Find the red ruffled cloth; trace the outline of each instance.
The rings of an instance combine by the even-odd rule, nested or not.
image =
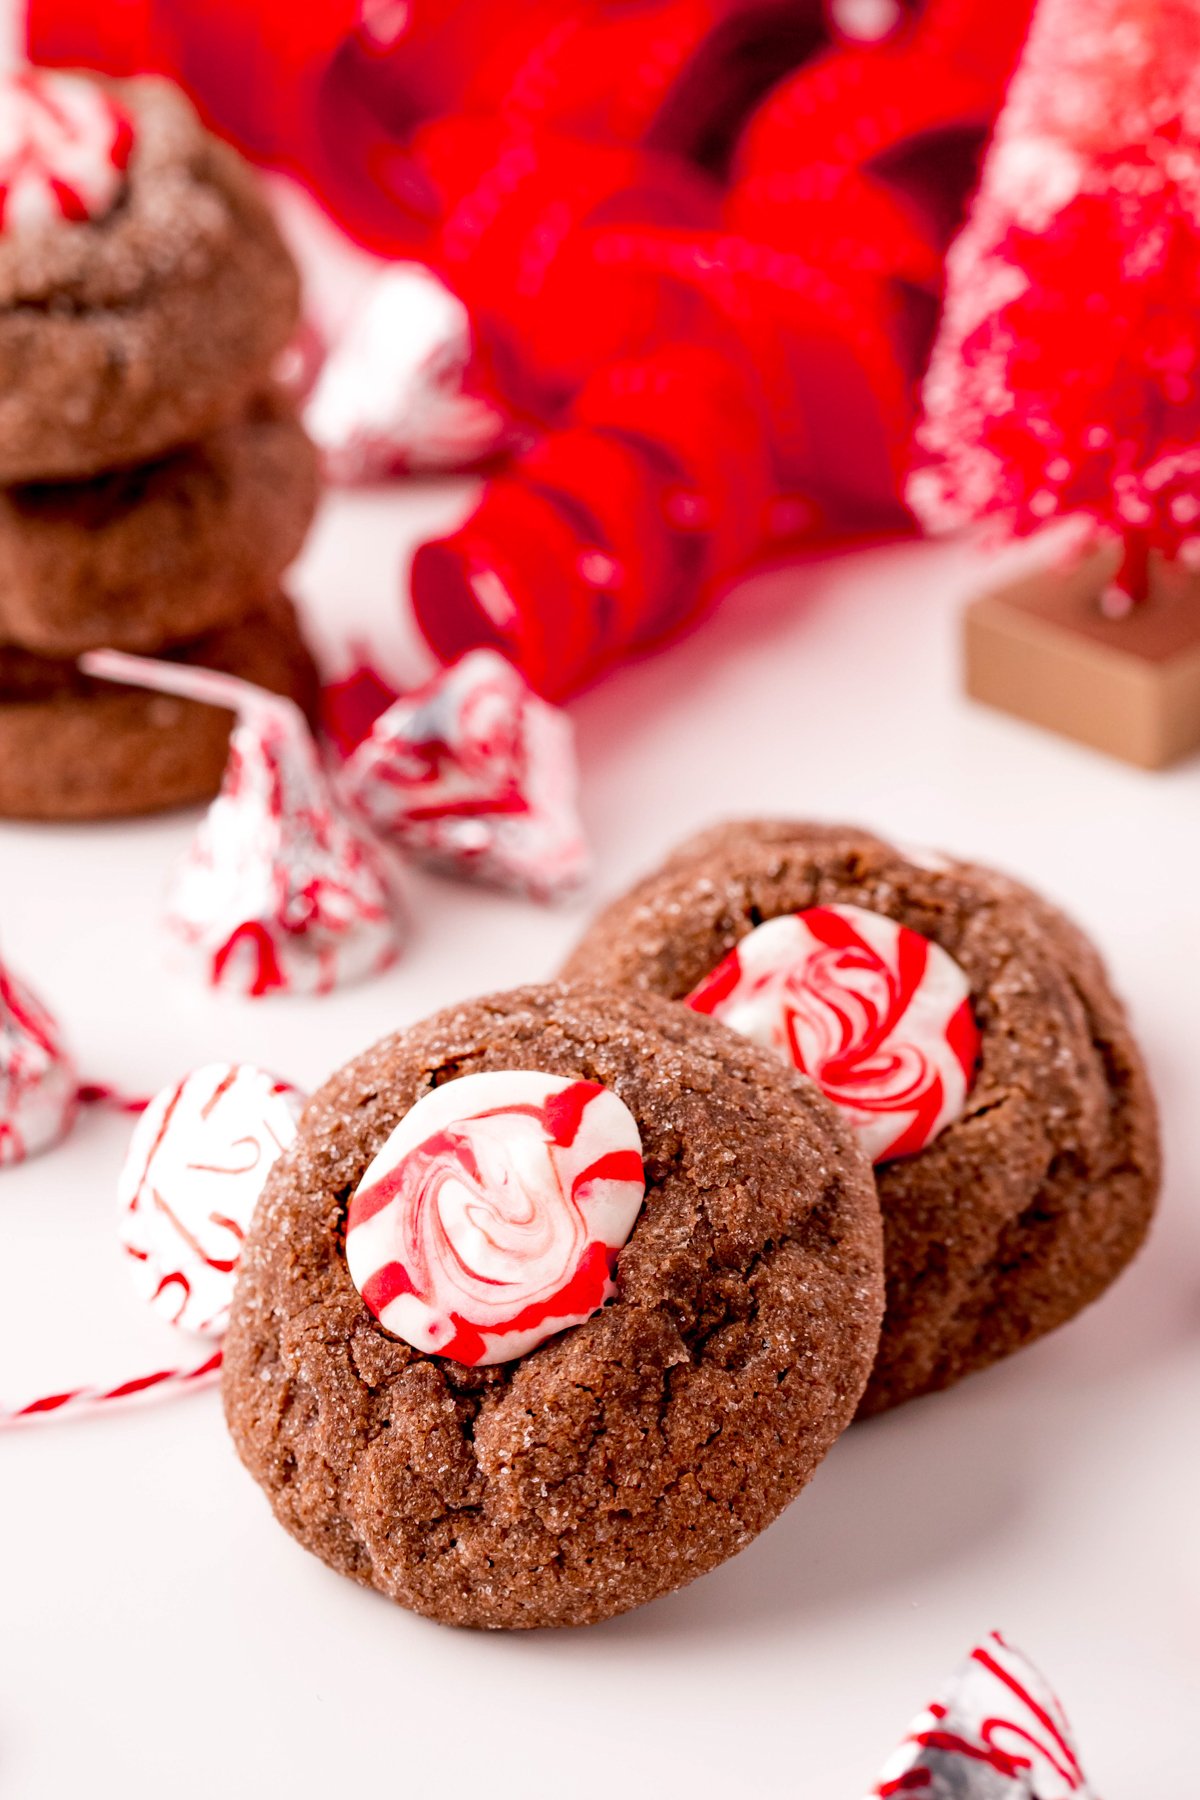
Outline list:
[[[298,175],[348,231],[376,252],[425,260],[470,309],[479,357],[471,384],[515,419],[529,443],[486,487],[478,511],[457,534],[419,550],[412,572],[413,606],[434,649],[447,660],[479,642],[500,645],[541,692],[559,698],[683,623],[750,561],[824,535],[897,524],[918,380],[935,322],[943,261],[1033,7],[1021,0],[657,0],[209,0],[32,0],[28,42],[35,61],[171,74],[194,95],[211,123],[253,156]],[[849,31],[886,30],[876,42],[854,42]]]

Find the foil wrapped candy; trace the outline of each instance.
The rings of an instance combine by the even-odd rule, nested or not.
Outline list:
[[[365,482],[412,470],[461,469],[476,464],[499,448],[507,432],[506,421],[490,403],[468,391],[467,380],[473,345],[467,309],[426,267],[402,262],[377,275],[321,369],[305,408],[305,425],[322,454],[327,476],[338,484]]]
[[[199,969],[210,985],[257,997],[270,992],[321,993],[384,970],[396,959],[403,930],[400,901],[382,849],[339,807],[305,718],[295,703],[225,674],[98,650],[81,659],[81,666],[94,676],[175,693],[235,711],[237,718],[222,788],[173,874],[168,895],[167,925],[181,960]]]
[[[328,774],[303,714],[294,703],[226,674],[104,650],[87,653],[80,665],[93,676],[169,692],[229,709],[237,716],[222,788],[172,876],[166,922],[180,961],[198,971],[209,985],[255,997],[273,993],[319,994],[382,971],[394,961],[404,934],[403,913],[387,846],[427,866],[546,900],[571,892],[586,876],[590,858],[576,810],[577,776],[571,726],[565,715],[532,693],[522,676],[494,650],[475,651],[382,711],[336,775]]]
[[[22,981],[0,962],[0,1168],[17,1163],[53,1145],[68,1132],[74,1120],[79,1102],[79,1083],[75,1066],[52,1016]]]
[[[996,1800],[1097,1800],[1082,1770],[1063,1708],[1039,1671],[998,1633],[991,1633],[971,1651],[946,1685],[941,1696],[919,1715],[883,1770],[868,1800]]]
[[[521,675],[497,651],[474,650],[384,711],[346,762],[342,786],[349,803],[377,833],[413,859],[435,869],[512,889],[538,900],[556,899],[576,889],[587,876],[590,857],[576,809],[577,778],[571,725],[566,716],[533,693]]]

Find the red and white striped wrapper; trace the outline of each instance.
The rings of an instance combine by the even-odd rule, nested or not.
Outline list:
[[[287,993],[320,994],[380,972],[396,960],[402,933],[403,911],[384,851],[337,803],[304,716],[294,702],[222,673],[100,649],[79,659],[89,675],[164,692],[231,710],[237,715],[223,786],[170,880],[166,922],[180,962],[214,987],[252,997]]]
[[[523,677],[498,651],[479,649],[468,653],[416,691],[398,698],[378,719],[344,765],[343,791],[360,816],[399,851],[443,873],[515,890],[537,900],[559,899],[575,891],[586,878],[591,860],[576,806],[578,780],[572,725],[566,714],[534,694]]]
[[[1083,1772],[1064,1710],[1040,1672],[996,1631],[973,1649],[946,1686],[941,1697],[920,1714],[885,1767],[867,1800],[1097,1800]]]
[[[51,1147],[71,1129],[81,1096],[75,1067],[54,1019],[29,988],[0,962],[0,1170]]]
[[[378,274],[321,368],[305,411],[306,428],[321,452],[327,477],[343,485],[376,480],[408,470],[469,468],[497,452],[507,434],[507,422],[486,398],[470,393],[467,380],[472,354],[472,333],[466,308],[426,266],[399,262]]]

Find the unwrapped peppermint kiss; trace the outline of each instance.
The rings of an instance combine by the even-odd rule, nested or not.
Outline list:
[[[426,267],[402,262],[378,274],[323,366],[305,412],[305,425],[322,454],[328,478],[342,483],[365,482],[408,470],[469,467],[498,449],[506,429],[505,421],[487,401],[466,391],[464,383],[473,348],[467,309]]]
[[[443,871],[513,889],[539,899],[556,898],[577,888],[586,877],[590,858],[576,808],[577,776],[572,725],[564,713],[535,695],[519,673],[496,650],[480,649],[470,652],[417,691],[401,698],[385,711],[346,763],[343,778],[347,797],[373,828],[410,856]]]
[[[203,1335],[220,1338],[227,1326],[236,1268],[249,1222],[271,1166],[292,1141],[305,1098],[297,1089],[248,1064],[214,1064],[194,1071],[153,1098],[138,1122],[118,1181],[119,1231],[141,1296],[172,1323]]]
[[[0,78],[0,231],[16,232],[64,221],[75,223],[98,220],[112,210],[123,190],[135,136],[130,118],[107,90],[92,81],[73,75],[26,69]]]
[[[852,905],[831,905],[773,918],[753,929],[686,999],[692,1010],[712,1015],[751,1040],[777,1051],[814,1080],[847,1117],[874,1163],[920,1152],[962,1112],[981,1048],[965,972],[940,946],[886,916]]]
[[[133,1264],[138,1289],[155,1310],[178,1327],[218,1341],[225,1332],[245,1233],[271,1167],[293,1138],[305,1098],[295,1088],[247,1064],[217,1064],[194,1071],[147,1103],[125,1102],[98,1089],[84,1089],[84,1097],[108,1098],[123,1109],[141,1111],[118,1181],[120,1242]],[[223,1350],[210,1344],[202,1351],[116,1382],[74,1385],[14,1404],[0,1404],[0,1428],[89,1416],[150,1399],[165,1399],[208,1386],[219,1378]]]
[[[29,989],[0,963],[0,1167],[17,1163],[57,1142],[70,1129],[78,1105],[79,1087],[75,1066],[63,1043],[55,1021]]]
[[[646,1192],[640,1134],[631,1112],[613,1091],[593,1082],[526,1070],[469,1074],[424,1094],[382,1145],[350,1200],[346,1220],[346,1261],[351,1278],[372,1313],[386,1329],[420,1350],[477,1367],[517,1359],[565,1328],[583,1323],[615,1295],[615,1260],[633,1228]]]
[[[402,909],[380,847],[340,811],[303,714],[291,701],[224,674],[98,650],[80,658],[80,666],[91,675],[177,694],[232,710],[238,715],[222,789],[174,873],[168,898],[167,925],[184,958],[211,985],[254,997],[274,993],[319,994],[383,970],[396,958],[401,934]]]
[[[948,1684],[941,1698],[921,1714],[884,1768],[868,1800],[993,1800],[1094,1800],[1074,1747],[1070,1727],[1060,1703],[1036,1668],[997,1633],[992,1633],[970,1653]]]

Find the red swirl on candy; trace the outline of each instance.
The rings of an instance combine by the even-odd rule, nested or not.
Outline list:
[[[134,141],[133,126],[127,114],[101,86],[80,77],[26,70],[0,79],[0,231],[20,230],[61,221],[81,223],[102,218],[120,198]]]
[[[214,1064],[191,1072],[146,1103],[118,1100],[108,1089],[81,1088],[81,1099],[107,1099],[140,1115],[118,1181],[120,1240],[131,1262],[139,1292],[168,1323],[215,1340],[224,1335],[246,1231],[272,1165],[293,1139],[305,1098],[296,1088],[248,1064]],[[163,1399],[207,1387],[219,1377],[223,1352],[209,1344],[204,1351],[116,1382],[78,1384],[14,1403],[0,1403],[0,1429],[54,1419],[77,1418],[148,1399]],[[4,1160],[0,1128],[0,1164]]]
[[[118,1183],[121,1240],[143,1297],[172,1323],[211,1337],[224,1333],[244,1236],[269,1170],[293,1138],[304,1097],[289,1084],[247,1064],[214,1064],[194,1071],[156,1096],[138,1120]]]
[[[965,973],[941,947],[888,917],[851,905],[818,907],[767,921],[751,932],[686,999],[692,1010],[712,1015],[759,1044],[776,1050],[809,1076],[846,1115],[874,1163],[919,1152],[961,1113],[981,1047]]]
[[[475,1366],[514,1360],[569,1326],[582,1323],[615,1295],[614,1265],[642,1206],[645,1188],[640,1136],[634,1117],[614,1092],[595,1083],[526,1070],[466,1075],[423,1096],[381,1147],[349,1203],[346,1224],[346,1258],[350,1276],[372,1314],[389,1330],[418,1349]]]

